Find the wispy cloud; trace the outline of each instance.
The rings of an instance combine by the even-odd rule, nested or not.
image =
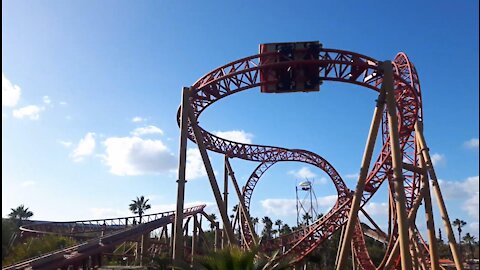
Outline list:
[[[59,140],[58,143],[59,143],[66,148],[68,148],[72,146],[72,142],[68,141]]]
[[[85,135],[85,137],[80,140],[77,146],[73,151],[71,156],[75,162],[83,161],[84,157],[92,155],[94,152],[96,144],[95,137],[95,133],[91,132],[90,132]]]
[[[48,105],[49,104],[51,104],[51,98],[50,100],[49,96],[43,96],[43,102]]]
[[[308,178],[315,178],[317,175],[311,171],[308,167],[303,167],[296,171],[294,170],[288,172],[288,174],[293,175],[294,177],[303,179]]]
[[[133,131],[130,133],[134,136],[139,136],[151,134],[158,134],[163,135],[164,132],[159,128],[155,126],[151,125],[148,126],[139,128],[137,128]]]
[[[296,215],[296,199],[273,198],[269,198],[261,201],[260,202],[263,209],[268,215],[285,216],[289,216]],[[319,212],[325,213],[331,209],[334,205],[337,199],[337,195],[330,195],[326,196],[317,198],[318,207]]]
[[[446,158],[444,154],[434,153],[433,155],[432,153],[431,159],[434,166],[444,166],[446,163]]]
[[[468,148],[469,149],[477,149],[478,151],[479,147],[479,138],[473,138],[465,142],[464,143],[464,147]]]
[[[449,181],[439,180],[443,195],[446,200],[458,200],[462,201],[462,210],[466,211],[473,219],[474,217],[478,223],[479,217],[479,176],[473,176],[466,179],[462,181]]]
[[[358,180],[359,174],[357,173],[353,173],[355,174],[347,174],[343,177],[345,177],[345,179]]]
[[[133,121],[131,122],[138,123],[146,121],[146,119],[138,116],[134,117],[130,120]]]
[[[222,138],[232,141],[242,143],[251,144],[252,142],[253,134],[245,132],[246,131],[240,130],[232,130],[230,131],[215,131],[214,134],[219,137]]]
[[[21,92],[21,88],[17,85],[12,84],[9,79],[5,76],[3,72],[2,73],[2,106],[10,107],[14,107],[17,103],[20,98]]]
[[[29,180],[31,181],[25,181],[21,183],[21,186],[24,187],[30,187],[35,185],[36,183],[37,182],[33,181]]]
[[[34,105],[30,105],[17,109],[13,110],[13,116],[16,118],[22,119],[24,118],[28,118],[32,120],[38,120],[40,117],[40,112],[44,110],[44,109],[45,108]]]

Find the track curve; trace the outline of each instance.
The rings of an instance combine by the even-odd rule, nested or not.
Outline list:
[[[276,52],[258,54],[238,60],[213,70],[195,82],[190,89],[189,102],[197,121],[201,113],[212,104],[232,94],[265,85],[276,84],[276,80],[260,81],[260,73],[284,66],[294,67],[309,66],[319,67],[319,79],[323,81],[335,81],[354,84],[380,92],[383,80],[383,72],[379,66],[379,61],[364,55],[342,50],[320,48],[318,55],[302,60],[294,60],[288,59],[281,62],[276,61],[282,56]],[[199,126],[207,149],[219,153],[224,154],[231,158],[238,158],[260,163],[248,180],[243,190],[246,206],[250,207],[251,198],[254,189],[263,173],[277,162],[296,161],[307,163],[316,166],[326,172],[334,184],[338,194],[338,199],[331,211],[308,227],[263,243],[263,250],[284,249],[282,256],[293,255],[296,261],[300,261],[326,239],[346,223],[351,203],[351,192],[333,166],[321,156],[306,150],[290,149],[274,146],[240,143],[218,137]],[[394,67],[394,87],[399,127],[400,143],[405,162],[416,166],[414,125],[421,116],[421,97],[420,86],[415,69],[404,53],[399,53],[392,63]],[[380,154],[369,172],[361,206],[366,204],[385,180],[392,178],[392,166],[390,156],[390,144],[387,118],[385,109],[382,130],[383,147]],[[419,190],[419,176],[405,171],[404,185],[407,190],[407,210],[410,208]],[[366,270],[375,267],[369,258],[362,238],[355,238],[358,256],[363,261],[359,264]],[[192,125],[188,125],[188,138],[195,142]],[[396,238],[396,229],[391,229],[390,239]],[[247,226],[242,226],[247,236],[249,234]],[[180,108],[177,114],[177,121],[180,121]]]

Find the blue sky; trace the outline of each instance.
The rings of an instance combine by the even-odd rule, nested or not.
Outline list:
[[[129,201],[140,195],[147,195],[156,210],[173,210],[177,186],[175,182],[179,131],[175,118],[180,99],[180,88],[190,85],[214,68],[243,57],[256,54],[260,43],[293,41],[318,40],[326,47],[353,51],[381,60],[393,59],[397,52],[404,51],[417,67],[423,92],[426,135],[447,200],[450,216],[468,221],[465,231],[478,235],[479,157],[478,1],[463,1],[452,5],[446,1],[407,1],[394,6],[387,2],[361,3],[265,1],[155,1],[92,1],[2,1],[2,216],[6,216],[13,207],[24,204],[34,212],[36,220],[70,220],[127,215]],[[199,122],[208,130],[255,143],[311,150],[323,156],[340,172],[350,188],[354,188],[376,96],[374,92],[354,86],[335,83],[323,83],[320,93],[303,93],[265,96],[255,89],[229,97],[206,110]],[[333,205],[335,192],[331,183],[322,179],[325,175],[317,169],[296,162],[277,165],[266,174],[254,192],[252,210],[253,216],[279,218],[291,224],[296,221],[292,208],[295,182],[307,176],[315,179],[315,189],[323,212]],[[215,211],[214,200],[193,143],[190,142],[188,180],[186,198],[189,203],[208,202],[210,211]],[[243,183],[257,164],[240,160],[232,160],[238,179]],[[380,192],[368,207],[377,219],[384,219],[385,192]],[[220,154],[210,153],[219,180],[223,171]]]

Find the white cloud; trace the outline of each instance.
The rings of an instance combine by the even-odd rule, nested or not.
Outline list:
[[[162,141],[158,140],[143,139],[138,137],[110,137],[103,142],[106,148],[106,153],[103,158],[105,162],[110,168],[110,173],[121,176],[130,175],[140,175],[168,171],[176,167],[176,161],[174,156],[165,145]]]
[[[469,149],[479,149],[479,138],[473,138],[469,140],[465,142],[464,141],[464,146]]]
[[[23,187],[28,187],[33,186],[37,183],[34,181],[33,181],[29,180],[31,181],[26,181],[21,183],[22,188]]]
[[[17,85],[13,85],[5,76],[2,71],[2,106],[13,107],[16,105],[20,97],[21,93],[21,88]]]
[[[43,102],[46,104],[50,104],[51,103],[51,99],[47,96],[43,96]]]
[[[315,178],[317,175],[311,171],[308,167],[303,167],[296,171],[289,171],[288,173],[294,176],[294,177],[303,179],[307,178],[312,179],[310,178]]]
[[[388,215],[388,203],[384,202],[380,203],[373,202],[369,202],[362,208],[371,216],[384,216]]]
[[[132,122],[137,123],[141,122],[146,121],[146,119],[138,116],[134,117],[131,119]]]
[[[296,200],[294,199],[265,199],[260,202],[262,207],[267,214],[268,215],[287,216],[296,215]]]
[[[73,143],[69,141],[65,141],[59,140],[58,143],[59,143],[66,148],[69,148],[72,144]]]
[[[317,183],[321,184],[325,184],[328,183],[329,180],[325,177],[322,177],[318,180],[314,179],[313,183],[317,182]]]
[[[186,178],[187,180],[191,180],[203,177],[207,175],[205,167],[199,151],[198,148],[189,148],[188,150],[187,148],[186,170]]]
[[[242,143],[251,144],[252,142],[253,134],[245,132],[246,131],[240,130],[234,130],[230,131],[215,131],[214,134],[219,137],[232,141]]]
[[[432,162],[434,166],[442,166],[446,164],[446,158],[444,154],[442,154],[434,153],[431,157]]]
[[[63,106],[66,106],[68,103],[64,101],[60,101],[59,104]]]
[[[163,131],[159,128],[155,126],[151,125],[148,126],[139,128],[137,128],[133,131],[130,133],[134,136],[140,136],[150,134],[158,134],[163,135]]]
[[[463,205],[466,212],[473,218],[478,221],[479,219],[479,202],[480,196],[479,198],[479,193],[477,190],[477,192],[473,194],[465,201]],[[477,188],[478,190],[478,185]]]
[[[345,175],[345,179],[358,180],[359,174],[357,173],[353,173],[355,174],[347,174]]]
[[[462,206],[463,206],[462,210],[466,211],[469,215],[477,221],[479,220],[479,211],[478,213],[479,205],[479,176],[472,176],[474,177],[469,177],[463,181],[447,181],[439,180],[439,182],[443,195],[446,200],[451,200],[455,199],[459,200],[463,200]]]
[[[296,215],[296,199],[272,199],[270,198],[260,201],[262,207],[266,213],[268,215],[285,216],[289,216]],[[337,199],[337,195],[328,195],[330,196],[321,197],[317,198],[318,208],[319,213],[325,213],[329,211],[334,205]]]
[[[337,200],[338,196],[336,195],[330,195],[326,196],[317,198],[317,202],[320,207],[333,207],[333,206]]]
[[[96,144],[94,136],[95,136],[95,133],[91,132],[90,132],[85,135],[85,137],[80,140],[77,146],[73,151],[71,157],[72,155],[73,160],[76,162],[82,161],[84,157],[91,155],[92,155],[95,149]]]
[[[45,108],[34,105],[27,105],[29,106],[21,107],[23,108],[13,110],[13,116],[16,118],[22,119],[24,118],[28,118],[32,120],[38,120],[40,116],[40,112],[44,110],[44,109]]]
[[[470,222],[468,225],[469,229],[477,235],[477,239],[478,238],[479,226],[479,222]]]

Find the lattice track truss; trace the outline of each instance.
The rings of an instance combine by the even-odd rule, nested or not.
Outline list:
[[[320,81],[336,81],[359,85],[380,92],[383,80],[383,71],[380,67],[380,62],[370,57],[347,51],[321,48],[319,54],[303,60],[283,59],[285,56],[277,52],[262,53],[238,60],[213,70],[194,83],[190,89],[188,101],[196,119],[190,119],[188,126],[188,138],[195,143],[196,139],[191,121],[198,121],[200,114],[213,103],[232,94],[257,87],[279,83],[275,80],[260,82],[260,73],[268,73],[280,67],[292,67],[313,66],[319,70]],[[277,162],[296,161],[311,164],[326,172],[334,184],[338,194],[338,198],[333,208],[324,216],[306,228],[263,243],[263,250],[283,250],[282,256],[293,255],[297,262],[301,260],[346,223],[351,204],[352,194],[338,173],[330,163],[319,155],[306,150],[290,149],[272,146],[240,143],[221,138],[205,130],[199,126],[205,147],[209,150],[226,155],[229,158],[238,158],[246,160],[260,162],[243,188],[245,207],[249,208],[254,189],[263,174]],[[413,168],[418,167],[415,126],[416,122],[422,119],[422,105],[420,85],[416,69],[404,53],[398,53],[392,62],[394,73],[394,90],[398,121],[399,139],[404,165]],[[393,176],[388,122],[386,106],[384,105],[384,115],[382,123],[382,135],[383,145],[379,155],[369,172],[361,203],[361,208],[368,202],[386,179],[391,181]],[[354,249],[356,260],[363,269],[381,269],[386,259],[377,268],[370,259],[360,226],[355,226]],[[413,203],[420,191],[420,172],[403,169],[406,198],[405,204],[407,211],[411,211]],[[392,218],[388,233],[390,237],[386,255],[388,256],[398,235],[398,231],[395,217]],[[251,244],[253,237],[246,223],[241,226],[248,243]],[[428,248],[416,229],[416,235],[425,251],[421,256],[428,257]],[[180,125],[181,107],[176,115]],[[273,76],[261,76],[266,79]],[[396,204],[390,202],[391,208]],[[390,191],[394,199],[394,194]]]

